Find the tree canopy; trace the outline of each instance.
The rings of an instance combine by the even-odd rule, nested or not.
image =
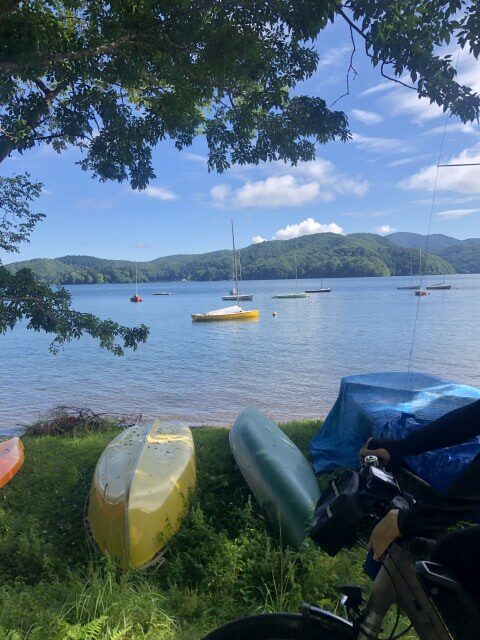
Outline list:
[[[232,163],[246,164],[278,159],[293,163],[314,158],[315,144],[349,137],[347,118],[341,111],[332,110],[321,97],[293,94],[294,87],[314,73],[319,59],[313,41],[329,22],[343,20],[351,32],[353,42],[360,40],[366,53],[384,75],[389,69],[397,78],[409,75],[416,91],[467,122],[479,117],[479,97],[457,82],[451,55],[441,57],[435,52],[442,45],[454,42],[479,56],[480,34],[477,1],[411,0],[348,0],[343,3],[333,0],[182,0],[174,2],[167,0],[57,0],[53,2],[4,0],[0,13],[0,160],[15,150],[22,152],[45,141],[60,151],[72,143],[86,152],[79,165],[103,180],[129,180],[134,188],[144,188],[154,175],[151,158],[152,147],[169,137],[179,149],[191,144],[196,135],[205,135],[209,150],[209,167],[221,172]]]
[[[347,84],[358,42],[381,74],[408,87],[466,122],[479,119],[480,97],[457,82],[453,56],[440,54],[443,45],[467,48],[476,58],[480,53],[479,0],[400,0],[269,0],[112,0],[0,0],[0,163],[15,151],[23,153],[39,144],[50,144],[59,153],[72,144],[84,152],[79,166],[101,180],[129,181],[134,189],[143,189],[154,176],[152,149],[162,140],[171,139],[179,150],[189,145],[198,134],[206,137],[209,169],[222,172],[233,163],[248,164],[277,160],[293,163],[314,159],[317,144],[350,138],[346,114],[329,106],[322,97],[299,94],[296,86],[313,75],[319,62],[314,40],[330,22],[343,21],[351,34],[352,56],[347,72]],[[101,333],[100,326],[72,314],[63,322],[70,302],[64,297],[54,310],[47,291],[35,289],[35,281],[2,273],[0,293],[0,331],[14,325],[15,318],[28,317],[32,327],[61,332],[65,340],[85,332]],[[0,228],[0,248],[13,252],[42,217],[29,208],[41,187],[22,175],[3,177],[0,186],[0,206],[4,215]],[[123,336],[125,345],[134,347],[147,336],[145,327],[133,334],[115,324],[102,326],[112,339]],[[33,307],[13,304],[18,285],[27,297],[29,291],[46,313],[42,323],[33,320]],[[108,341],[101,344],[121,353]]]

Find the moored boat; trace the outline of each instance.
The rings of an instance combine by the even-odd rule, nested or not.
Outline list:
[[[232,306],[219,309],[208,312],[191,314],[192,321],[199,322],[225,321],[255,319],[259,318],[259,309],[249,310],[244,310],[238,303],[241,300],[249,300],[253,299],[253,295],[240,295],[238,287],[238,277],[233,220],[231,222],[233,251],[233,276],[235,284],[230,296],[223,296],[222,300],[236,300],[237,304]]]
[[[16,436],[0,443],[0,488],[2,487],[10,481],[24,464],[24,450],[22,442],[20,438]]]
[[[305,291],[306,292],[298,292],[298,281],[297,262],[296,251],[294,255],[295,263],[295,292],[280,294],[278,294],[271,296],[274,299],[292,299],[305,298],[309,298],[309,293]]]
[[[309,296],[310,295],[306,292],[296,292],[298,293],[293,293],[277,294],[272,296],[272,298],[277,299],[287,299],[304,298],[308,298]]]
[[[138,280],[137,263],[135,263],[135,295],[129,298],[131,302],[138,303],[143,301],[142,297],[138,294]]]
[[[193,321],[200,322],[224,321],[231,320],[238,320],[255,319],[259,318],[259,310],[244,310],[238,304],[233,306],[224,308],[204,313],[199,313],[191,315]]]
[[[95,470],[89,499],[88,522],[95,541],[100,550],[123,568],[141,569],[155,561],[181,526],[188,509],[190,495],[196,484],[195,450],[190,429],[184,425],[174,425],[157,421],[150,425],[134,426],[125,430],[108,445],[100,457]]]
[[[320,288],[318,289],[313,289],[305,290],[305,293],[309,294],[314,293],[324,293],[331,292],[331,288]]]
[[[415,290],[414,294],[417,296],[425,296],[429,295],[427,291],[423,289],[419,288],[418,290]]]
[[[233,295],[228,295],[222,296],[222,300],[227,301],[237,301],[235,300],[244,301],[249,301],[253,300],[253,295],[251,294],[236,294],[238,295],[231,294]]]
[[[434,284],[426,287],[427,290],[449,290],[453,287],[452,286],[451,284],[438,283],[440,284]]]

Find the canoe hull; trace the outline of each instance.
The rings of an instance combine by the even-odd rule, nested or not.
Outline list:
[[[96,543],[100,550],[123,568],[141,569],[154,562],[180,527],[188,509],[190,495],[195,486],[196,476],[194,447],[191,433],[187,426],[166,424],[156,421],[153,425],[135,426],[125,430],[108,445],[102,454],[95,469],[89,501],[88,516],[89,525]]]
[[[210,314],[192,314],[192,321],[199,322],[216,322],[221,321],[259,319],[259,310],[249,310],[247,311],[239,312],[237,313],[209,315]]]
[[[24,463],[24,450],[22,442],[19,437],[15,437],[0,443],[0,488],[7,484],[16,474],[23,465]]]
[[[237,463],[247,483],[274,530],[287,545],[297,548],[302,544],[310,528],[313,512],[320,495],[318,483],[309,463],[298,448],[275,424],[256,409],[250,407],[240,414],[230,432],[230,447]]]

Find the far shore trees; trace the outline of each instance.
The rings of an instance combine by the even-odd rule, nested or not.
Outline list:
[[[319,60],[313,42],[330,22],[343,21],[351,37],[352,53],[346,76],[346,92],[360,48],[382,75],[401,84],[466,122],[479,119],[480,97],[457,82],[453,55],[438,55],[443,45],[465,48],[477,58],[480,52],[480,21],[477,1],[442,1],[314,0],[232,1],[226,0],[140,1],[60,0],[52,4],[37,0],[1,0],[0,5],[0,163],[15,152],[24,153],[38,145],[47,143],[60,153],[71,145],[83,150],[79,166],[101,180],[129,181],[133,189],[143,189],[155,175],[151,150],[164,139],[172,139],[179,150],[191,144],[196,135],[206,137],[209,169],[222,172],[232,164],[253,164],[276,159],[293,164],[314,159],[316,145],[349,138],[347,117],[317,96],[298,95],[296,85],[314,74]],[[71,310],[69,293],[37,284],[31,275],[22,271],[13,276],[0,267],[0,332],[5,332],[23,317],[30,328],[51,332],[57,345],[87,333],[97,338],[102,346],[121,354],[126,346],[134,348],[148,336],[146,327],[131,329]],[[26,174],[0,178],[0,249],[11,253],[27,240],[42,215],[31,209],[41,187]]]

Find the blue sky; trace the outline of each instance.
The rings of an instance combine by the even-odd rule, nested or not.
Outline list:
[[[341,233],[407,231],[426,233],[430,217],[435,169],[446,119],[439,108],[417,98],[416,93],[382,78],[379,71],[372,68],[358,45],[354,65],[359,75],[350,81],[350,95],[343,97],[335,106],[348,114],[353,141],[332,143],[318,148],[318,160],[293,167],[276,162],[255,167],[235,167],[220,176],[206,171],[206,143],[199,138],[189,150],[178,153],[170,142],[162,143],[154,152],[155,179],[144,193],[132,192],[127,184],[99,183],[74,164],[80,153],[72,149],[59,156],[46,146],[13,157],[1,165],[5,175],[26,170],[46,185],[39,209],[47,214],[19,255],[1,256],[4,261],[76,254],[143,261],[174,253],[197,253],[230,247],[230,218],[234,219],[238,244],[243,247],[261,239],[284,238],[330,230]],[[480,167],[441,169],[430,231],[460,238],[480,237]],[[317,73],[299,89],[303,92],[322,97],[331,103],[345,92],[346,76],[351,49],[349,33],[342,25],[334,25],[322,33],[317,45],[321,58]],[[449,117],[441,162],[480,162],[480,125],[465,125]],[[459,80],[480,92],[480,64],[462,51],[458,63]]]

